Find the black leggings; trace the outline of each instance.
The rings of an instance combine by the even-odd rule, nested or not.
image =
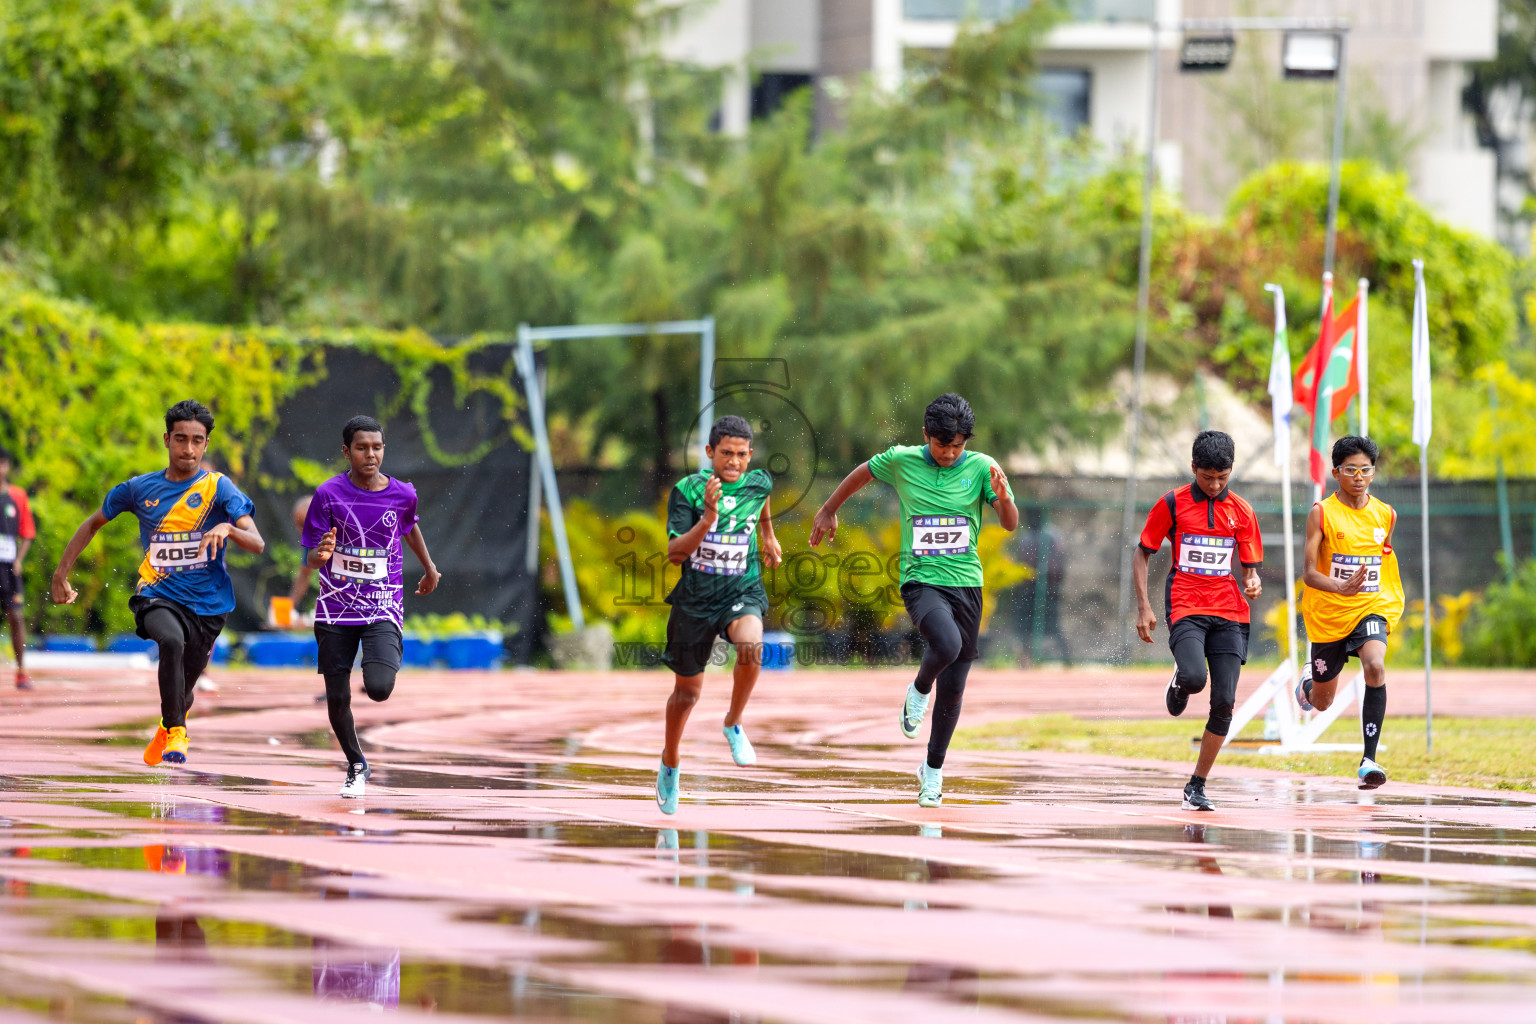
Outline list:
[[[151,607],[142,617],[143,629],[159,647],[158,679],[160,692],[162,725],[166,728],[185,727],[187,711],[192,707],[195,684],[207,666],[213,646],[202,637],[189,638],[186,627],[179,616],[165,607]]]
[[[927,644],[914,684],[919,693],[928,693],[937,690],[932,709],[932,720],[927,756],[929,768],[941,769],[960,715],[967,676],[972,661],[960,659],[964,639],[948,604],[940,604],[928,611],[917,626]]]
[[[1178,686],[1186,693],[1193,694],[1201,692],[1206,687],[1208,662],[1211,685],[1210,710],[1206,726],[1207,731],[1217,735],[1226,736],[1230,728],[1234,711],[1236,690],[1242,666],[1242,657],[1236,653],[1206,653],[1204,635],[1197,633],[1191,633],[1180,638],[1173,644],[1173,653],[1176,661]]]
[[[350,704],[350,671],[340,672],[329,672],[324,675],[329,719],[333,730],[350,764],[366,763],[356,732]],[[397,668],[384,662],[365,662],[362,666],[364,688],[368,697],[375,702],[382,702],[390,697],[396,681]]]

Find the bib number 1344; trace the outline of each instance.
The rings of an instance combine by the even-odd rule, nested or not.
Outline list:
[[[912,516],[912,554],[917,557],[926,557],[969,554],[970,550],[970,519],[965,516]]]

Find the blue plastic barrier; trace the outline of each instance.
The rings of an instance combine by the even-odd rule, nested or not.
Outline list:
[[[254,665],[262,667],[296,667],[317,664],[317,645],[313,634],[295,633],[264,633],[249,636],[245,644],[247,658]]]
[[[47,652],[68,653],[93,653],[97,651],[97,644],[94,638],[89,636],[59,635],[49,635],[42,638],[40,649]]]
[[[444,649],[444,659],[450,669],[458,670],[473,669],[490,669],[498,667],[503,651],[501,638],[498,634],[482,633],[478,634],[451,636],[441,642]]]
[[[132,633],[121,633],[113,636],[108,643],[106,650],[111,653],[122,654],[136,654],[141,653],[153,656],[157,655],[157,646],[154,641],[141,638]]]
[[[420,668],[428,668],[442,655],[438,649],[442,642],[408,633],[403,635],[403,646],[402,659],[405,666]]]
[[[787,632],[772,631],[763,633],[763,657],[762,668],[766,670],[779,671],[789,671],[793,669],[795,658],[795,637]]]
[[[222,665],[228,664],[231,657],[232,645],[228,635],[222,634],[217,639],[211,657],[212,663]]]

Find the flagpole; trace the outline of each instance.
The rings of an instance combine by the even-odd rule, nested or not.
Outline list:
[[[1414,420],[1413,425],[1413,439],[1420,447],[1421,537],[1421,548],[1423,583],[1423,638],[1426,714],[1426,753],[1433,753],[1432,669],[1432,633],[1433,611],[1429,531],[1428,446],[1432,432],[1432,384],[1427,316],[1427,299],[1423,273],[1423,261],[1415,259],[1413,263],[1415,273],[1416,293],[1412,327]]]
[[[1315,419],[1320,415],[1326,417],[1331,416],[1331,397],[1323,393],[1323,377],[1326,366],[1326,350],[1323,363],[1317,366],[1314,385],[1318,396],[1314,398],[1312,413],[1313,418],[1312,429],[1315,436],[1319,428]],[[1330,269],[1323,273],[1323,294],[1322,315],[1323,321],[1320,331],[1320,339],[1327,337],[1331,307],[1334,277]],[[1316,479],[1313,483],[1313,504],[1320,502],[1324,498],[1325,482]],[[1328,427],[1326,423],[1322,428],[1325,444],[1327,437]]]
[[[1369,288],[1369,281],[1361,277],[1358,282],[1358,304],[1356,369],[1359,391],[1359,414],[1360,432],[1362,436],[1370,436],[1369,421],[1368,298]]]
[[[1294,561],[1294,538],[1290,414],[1288,410],[1283,423],[1276,422],[1276,461],[1280,463],[1282,478],[1282,512],[1285,543],[1284,556],[1285,574],[1287,655],[1293,676],[1298,668],[1298,641],[1296,625],[1296,581]],[[1276,345],[1276,356],[1281,355],[1281,340],[1287,325],[1285,311],[1283,290],[1276,284],[1265,284],[1265,288],[1275,295]],[[1271,376],[1273,381],[1284,387],[1288,397],[1292,386],[1288,349],[1283,367],[1278,371],[1273,367],[1276,360],[1272,358]]]

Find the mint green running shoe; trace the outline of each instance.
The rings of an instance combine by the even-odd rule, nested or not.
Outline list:
[[[658,770],[655,793],[658,806],[666,814],[675,814],[677,809],[679,797],[679,769],[669,767],[661,763]]]
[[[915,683],[909,683],[900,719],[900,727],[904,736],[909,739],[916,738],[926,716],[932,694],[923,694],[916,690]]]
[[[942,805],[943,793],[942,770],[931,768],[924,760],[917,771],[919,786],[918,802],[921,807],[936,807]]]
[[[737,766],[750,766],[756,763],[755,751],[740,724],[733,726],[723,726],[723,733],[729,745],[732,757]]]

